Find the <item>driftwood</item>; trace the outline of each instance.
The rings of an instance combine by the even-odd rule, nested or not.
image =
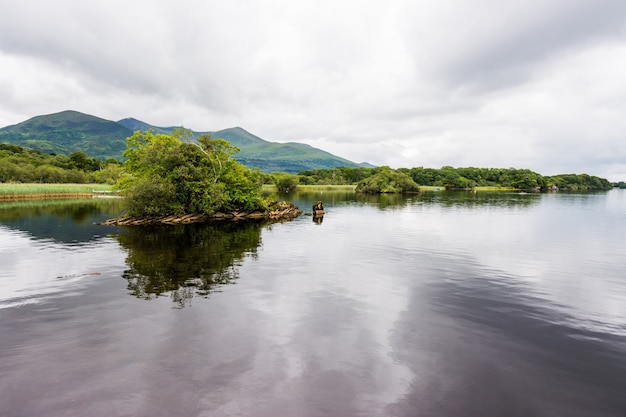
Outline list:
[[[249,212],[245,211],[217,212],[209,214],[202,213],[179,215],[173,215],[154,217],[123,217],[106,220],[100,223],[102,225],[133,226],[164,224],[169,225],[199,223],[213,221],[224,221],[263,220],[284,221],[293,219],[297,217],[302,213],[297,206],[283,201],[270,204],[270,208],[265,211],[257,211]]]

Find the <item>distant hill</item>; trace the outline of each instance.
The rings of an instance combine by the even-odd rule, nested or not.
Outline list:
[[[91,157],[102,159],[113,158],[120,159],[122,153],[126,146],[125,139],[134,132],[115,122],[74,111],[64,111],[59,113],[34,117],[21,123],[0,129],[0,143],[9,143],[39,150],[46,153],[69,154],[77,150],[82,151]]]
[[[284,143],[270,142],[251,133],[240,127],[235,127],[217,131],[193,132],[194,137],[204,134],[210,134],[213,139],[221,138],[226,140],[241,150],[234,156],[237,161],[251,168],[256,168],[265,172],[282,172],[295,173],[306,170],[315,169],[324,169],[342,166],[353,167],[373,167],[373,165],[366,163],[359,164],[305,144],[293,142]],[[179,127],[157,127],[130,117],[117,122],[132,130],[153,130],[154,132],[167,134]]]
[[[235,155],[235,159],[249,167],[254,167],[265,172],[274,172],[278,171],[295,173],[305,170],[320,168],[326,169],[340,166],[357,167],[361,165],[306,144],[291,142],[283,143],[269,142],[254,135],[239,127],[228,129],[212,132],[211,136],[215,138],[223,138],[239,148],[240,152]]]
[[[46,153],[67,154],[79,150],[94,158],[105,159],[110,158],[121,159],[126,145],[125,139],[137,131],[153,130],[154,132],[167,134],[178,127],[158,127],[133,118],[126,118],[115,122],[74,111],[65,111],[58,113],[34,117],[21,123],[0,129],[0,143],[9,143],[39,150]],[[244,165],[266,172],[273,172],[277,171],[295,173],[305,170],[343,166],[354,167],[373,167],[368,163],[359,164],[305,144],[293,142],[281,143],[267,141],[239,127],[216,131],[194,132],[194,137],[206,133],[210,134],[213,138],[223,138],[241,150],[234,157]]]
[[[156,133],[169,134],[173,130],[179,127],[174,126],[170,127],[157,127],[141,121],[134,118],[126,118],[121,120],[117,121],[117,123],[127,128],[133,132],[138,131],[142,131],[152,130]]]

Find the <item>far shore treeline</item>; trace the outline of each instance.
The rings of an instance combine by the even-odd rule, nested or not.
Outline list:
[[[586,174],[565,174],[545,176],[527,169],[507,168],[478,168],[472,167],[458,168],[447,166],[440,168],[427,168],[421,167],[393,169],[384,166],[372,168],[339,167],[327,169],[317,169],[302,171],[297,174],[290,174],[281,172],[267,173],[256,170],[254,177],[261,185],[274,183],[280,191],[292,191],[300,185],[354,185],[357,192],[418,192],[420,186],[437,187],[444,189],[466,190],[481,187],[541,191],[559,190],[586,191],[608,190],[614,187],[626,188],[626,182],[612,183],[603,178]],[[73,183],[82,184],[95,183],[112,185],[118,183],[124,171],[123,163],[114,159],[100,160],[92,158],[80,151],[65,155],[48,154],[15,145],[2,143],[0,147],[0,183]]]

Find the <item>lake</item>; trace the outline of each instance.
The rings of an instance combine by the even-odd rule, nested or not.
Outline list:
[[[408,196],[361,196],[343,192],[299,193],[283,196],[307,212],[318,199],[327,206],[323,220],[304,215],[285,224],[233,223],[144,228],[101,227],[95,223],[118,215],[123,210],[119,199],[0,203],[0,416],[22,416],[459,416],[626,416],[626,190],[615,190],[603,193],[575,194],[564,193],[544,194],[437,192]]]

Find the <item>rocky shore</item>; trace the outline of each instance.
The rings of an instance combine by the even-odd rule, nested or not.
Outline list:
[[[233,221],[256,220],[286,221],[298,217],[302,212],[299,208],[291,203],[283,201],[271,203],[267,211],[254,211],[250,212],[244,211],[218,212],[207,214],[203,213],[197,214],[173,215],[154,217],[124,217],[105,220],[99,224],[103,225],[128,226],[136,226],[162,224],[170,225],[198,223],[213,221]]]

